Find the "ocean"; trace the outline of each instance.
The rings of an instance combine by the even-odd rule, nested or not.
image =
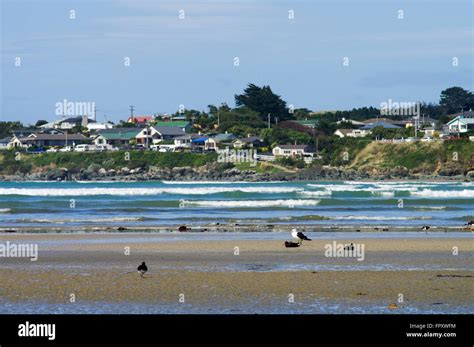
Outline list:
[[[313,227],[327,227],[354,228],[362,226],[373,227],[384,226],[391,230],[405,228],[416,230],[428,224],[434,229],[460,228],[474,218],[474,182],[416,182],[412,181],[346,182],[197,182],[154,181],[142,182],[88,182],[0,182],[0,228],[66,228],[119,227],[150,227],[181,225],[196,226],[231,223],[241,224],[304,225],[309,224]]]

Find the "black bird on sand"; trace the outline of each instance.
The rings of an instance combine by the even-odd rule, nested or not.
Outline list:
[[[141,277],[144,277],[145,273],[148,271],[148,267],[146,266],[145,262],[142,262],[142,264],[138,266],[137,270]]]

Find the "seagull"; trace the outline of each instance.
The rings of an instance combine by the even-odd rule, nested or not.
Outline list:
[[[298,244],[302,244],[303,239],[304,240],[311,241],[308,237],[301,232],[298,232],[296,229],[292,229],[291,234],[292,237],[300,243]]]
[[[148,271],[148,267],[146,266],[145,262],[142,262],[142,264],[138,266],[137,270],[141,277],[143,278],[145,273]]]

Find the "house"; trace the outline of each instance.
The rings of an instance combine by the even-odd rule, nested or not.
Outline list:
[[[9,149],[9,146],[8,146],[11,140],[11,137],[6,137],[2,139],[0,139],[0,150]]]
[[[223,145],[226,144],[230,145],[235,138],[236,140],[236,136],[233,134],[226,133],[224,134],[218,134],[214,136],[209,138],[205,141],[204,148],[206,150],[213,150],[215,151],[219,149],[219,145]]]
[[[137,143],[144,144],[155,144],[160,142],[174,139],[175,137],[182,136],[184,132],[181,127],[171,126],[151,126],[153,127],[148,127],[141,129],[139,133],[136,136]]]
[[[468,111],[457,115],[456,117],[447,123],[448,129],[449,129],[449,133],[465,133],[469,131],[470,130],[474,129],[474,112]]]
[[[434,127],[428,127],[420,131],[424,132],[424,137],[434,137],[435,129]]]
[[[257,136],[250,136],[241,139],[237,139],[233,141],[233,147],[236,148],[254,148],[263,146],[264,142],[265,141],[261,138]]]
[[[396,121],[386,118],[379,117],[377,118],[371,118],[363,121],[364,124],[372,124],[381,122],[391,124],[392,124]]]
[[[174,145],[178,148],[192,148],[193,146],[193,140],[200,139],[202,136],[199,134],[184,134],[186,135],[179,136],[174,138]],[[202,143],[204,145],[205,140],[203,140]]]
[[[26,140],[28,144],[39,147],[52,146],[62,147],[66,146],[71,145],[75,146],[77,144],[87,142],[91,139],[81,134],[53,134],[35,133],[28,136]]]
[[[187,121],[183,120],[185,121],[166,121],[156,122],[155,125],[157,127],[162,127],[166,126],[171,127],[178,127],[182,129],[184,133],[185,132],[190,131],[191,127],[191,123]],[[176,119],[176,116],[175,118],[172,119]]]
[[[281,156],[285,157],[302,156],[308,156],[312,157],[315,153],[311,151],[310,146],[306,145],[298,145],[294,144],[296,145],[278,145],[273,148],[272,152],[275,157],[279,157]]]
[[[37,132],[37,130],[33,128],[26,128],[22,129],[18,129],[11,131],[12,136],[16,136],[18,138],[27,137],[32,134],[36,132]]]
[[[77,126],[87,127],[89,123],[95,123],[97,122],[93,119],[86,116],[78,116],[76,117],[64,118],[56,121],[39,126],[39,128],[44,129],[58,129],[69,130]]]
[[[358,129],[337,129],[333,134],[341,138],[346,137],[363,137],[369,134],[370,134],[370,130]]]
[[[114,125],[113,124],[109,122],[103,123],[96,122],[94,123],[90,123],[85,127],[90,131],[95,131],[107,129],[112,129]]]
[[[371,130],[376,127],[382,127],[385,129],[399,129],[400,127],[396,125],[382,121],[378,121],[380,122],[371,123],[367,124],[359,129],[364,130]]]
[[[112,129],[107,129],[99,131],[97,135],[95,136],[93,141],[95,145],[103,145],[124,146],[128,146],[132,140],[135,140],[135,138],[141,129],[139,128],[114,128]]]
[[[303,120],[293,120],[291,121],[300,125],[302,125],[309,128],[313,129],[318,125],[319,121],[320,120],[314,119],[307,119]]]
[[[20,136],[14,135],[13,136],[7,146],[8,149],[15,148],[27,148],[29,145],[28,141],[28,137],[24,136]]]
[[[150,123],[153,119],[153,116],[132,116],[127,119],[127,123],[129,123],[142,124],[142,125]]]
[[[365,123],[359,121],[348,119],[342,118],[341,120],[336,122],[336,124],[339,124],[344,122],[345,124],[345,122],[350,123],[354,125],[364,125]]]

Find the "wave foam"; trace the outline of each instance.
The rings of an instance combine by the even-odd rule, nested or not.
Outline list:
[[[319,204],[320,200],[298,199],[290,199],[288,200],[252,200],[228,201],[224,200],[218,201],[182,201],[186,205],[190,205],[212,207],[264,207],[279,206],[283,207],[306,206],[314,206]]]
[[[474,198],[474,190],[468,190],[466,189],[462,190],[442,191],[438,191],[426,189],[423,190],[415,192],[411,192],[411,196],[418,197],[426,197],[431,198],[435,197],[448,198]]]
[[[15,195],[38,196],[82,196],[105,195],[131,196],[142,195],[156,195],[165,194],[188,195],[200,195],[226,193],[233,192],[256,193],[289,193],[302,191],[302,188],[288,187],[220,187],[186,188],[181,188],[60,188],[36,189],[14,188],[8,188],[0,189],[0,195]]]

